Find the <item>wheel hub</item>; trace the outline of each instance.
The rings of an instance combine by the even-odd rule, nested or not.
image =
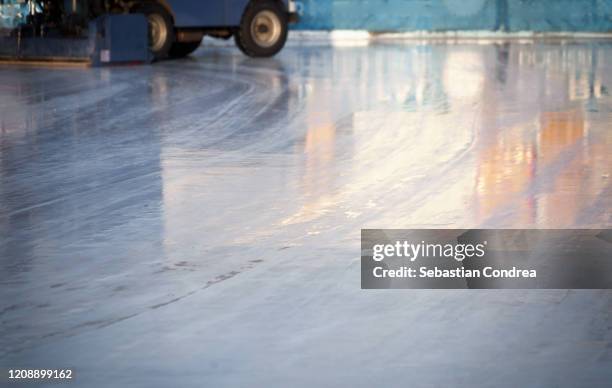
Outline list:
[[[276,14],[270,11],[265,10],[258,13],[253,19],[251,25],[251,34],[255,43],[261,47],[271,47],[277,43],[281,35],[281,22]]]
[[[152,51],[157,51],[161,49],[164,45],[167,39],[168,33],[167,27],[165,22],[162,16],[157,14],[151,14],[147,16],[149,28],[149,37],[150,47]]]

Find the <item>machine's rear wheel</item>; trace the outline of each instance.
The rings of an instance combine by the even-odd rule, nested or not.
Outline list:
[[[143,13],[147,19],[149,27],[149,46],[155,60],[167,58],[169,54],[175,39],[174,28],[172,17],[164,7],[156,3],[143,3],[135,12]]]
[[[238,30],[234,35],[237,46],[247,55],[254,57],[267,57],[272,56],[279,52],[285,44],[287,38],[288,26],[287,13],[279,3],[271,1],[261,1],[253,3],[247,9],[242,18],[241,24]]]
[[[172,46],[169,53],[170,57],[175,58],[179,58],[187,56],[196,50],[201,44],[201,40],[193,42],[175,42]]]

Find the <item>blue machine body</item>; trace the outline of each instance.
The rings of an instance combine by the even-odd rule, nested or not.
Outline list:
[[[48,37],[32,37],[21,39],[0,36],[0,59],[35,60],[77,61],[86,61],[95,66],[116,63],[147,63],[153,59],[148,47],[148,24],[145,16],[141,14],[105,14],[89,22],[88,37],[78,38]]]
[[[164,0],[174,17],[175,26],[179,28],[218,27],[235,26],[239,26],[244,11],[251,0],[202,0],[198,1],[190,0]],[[288,6],[288,0],[282,0],[285,5]]]
[[[92,20],[89,25],[90,58],[93,65],[97,65],[113,63],[140,62],[150,62],[152,59],[148,46],[148,26],[146,18],[143,14],[129,14],[113,15],[107,14]]]
[[[148,23],[144,14],[104,14],[90,21],[86,33],[81,36],[38,35],[21,37],[22,29],[30,32],[35,30],[25,25],[26,20],[24,14],[23,1],[15,0],[2,0],[0,10],[1,22],[0,29],[10,33],[0,34],[0,59],[15,59],[87,61],[94,65],[133,62],[150,62],[153,58],[149,48]],[[207,29],[231,29],[239,26],[243,15],[251,0],[158,0],[173,17],[174,27],[179,30],[198,30],[200,34]],[[84,0],[64,0],[66,9],[76,12],[82,10]],[[295,2],[291,0],[278,0],[283,2],[290,13],[295,12]]]

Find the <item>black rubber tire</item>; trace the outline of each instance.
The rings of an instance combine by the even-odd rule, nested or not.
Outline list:
[[[234,35],[235,42],[238,48],[245,54],[252,57],[271,57],[278,53],[284,46],[287,40],[288,28],[288,15],[281,3],[273,1],[257,1],[251,3],[244,12],[239,28]],[[264,47],[258,44],[252,35],[251,26],[254,18],[263,11],[268,11],[273,13],[278,19],[280,23],[280,35],[275,43],[268,47]]]
[[[180,58],[185,57],[197,50],[201,44],[201,40],[194,42],[174,42],[170,50],[169,55],[172,58]]]
[[[146,2],[139,5],[133,12],[136,13],[142,13],[149,19],[153,17],[157,17],[157,19],[165,24],[166,37],[163,41],[163,44],[156,48],[150,47],[151,52],[155,60],[164,59],[168,57],[173,44],[175,40],[174,24],[172,16],[169,13],[163,6],[155,2]],[[149,35],[149,39],[151,39],[151,32]]]

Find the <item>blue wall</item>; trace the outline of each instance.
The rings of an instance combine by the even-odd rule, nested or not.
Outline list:
[[[373,31],[417,31],[421,30],[436,31],[480,30],[535,31],[573,31],[612,32],[612,0],[298,0],[298,7],[302,14],[301,21],[295,29],[363,29]]]

